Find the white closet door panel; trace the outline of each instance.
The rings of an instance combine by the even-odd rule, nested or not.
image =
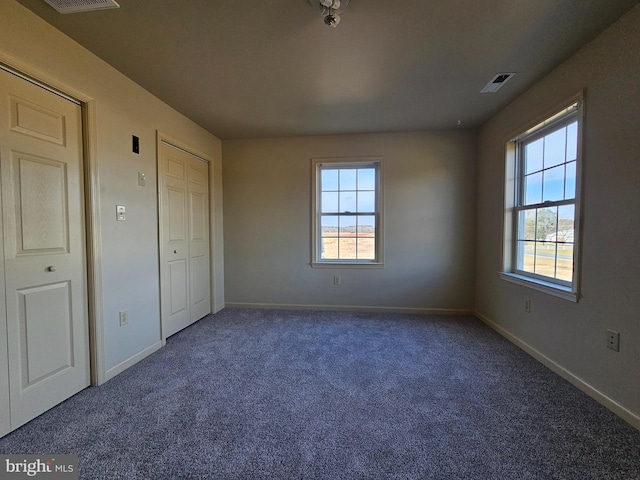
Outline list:
[[[8,109],[0,110],[0,165],[2,176],[2,197],[6,316],[6,336],[2,339],[7,342],[11,428],[16,428],[89,385],[89,358],[82,152],[81,110],[80,106],[4,71],[0,71],[0,105],[9,105]]]
[[[208,172],[208,164],[192,158],[190,162],[189,177],[189,193],[190,197],[189,208],[190,242],[190,279],[191,317],[192,321],[196,321],[211,312],[210,299],[210,253],[209,230],[209,207]]]

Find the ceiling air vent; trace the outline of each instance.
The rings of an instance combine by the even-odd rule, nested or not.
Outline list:
[[[497,73],[492,79],[481,91],[481,93],[494,93],[506,83],[509,79],[515,75],[515,73]]]
[[[64,14],[105,9],[120,8],[119,4],[113,0],[44,0],[47,3],[60,13]]]

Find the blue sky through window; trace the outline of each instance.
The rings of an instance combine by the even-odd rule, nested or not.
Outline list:
[[[577,122],[574,122],[534,141],[524,145],[523,153],[524,157],[523,162],[524,175],[523,188],[525,205],[531,205],[549,201],[560,201],[575,198],[576,180],[577,130]]]

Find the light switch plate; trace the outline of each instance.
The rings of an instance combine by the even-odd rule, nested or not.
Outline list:
[[[117,221],[125,221],[126,219],[126,210],[124,205],[117,205],[116,208],[116,217]]]
[[[143,172],[138,172],[138,185],[141,186],[145,186],[146,184],[146,174]]]

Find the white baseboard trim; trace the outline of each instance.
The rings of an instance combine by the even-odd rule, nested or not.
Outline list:
[[[212,314],[218,313],[219,312],[225,308],[225,304],[223,302],[222,304],[216,305],[214,305],[214,308]]]
[[[520,348],[551,370],[604,406],[615,414],[640,431],[640,416],[621,405],[614,400],[598,390],[554,361],[491,320],[482,314],[474,312],[475,316],[495,331]]]
[[[475,313],[470,309],[449,309],[427,308],[391,307],[367,306],[339,305],[319,305],[295,304],[248,303],[226,302],[226,308],[270,309],[293,310],[343,311],[367,312],[376,313],[405,313],[458,316],[465,315],[472,315]]]
[[[161,348],[163,345],[162,341],[158,341],[149,347],[131,357],[117,365],[107,370],[104,375],[104,380],[105,382],[113,378],[127,369],[140,361]]]

